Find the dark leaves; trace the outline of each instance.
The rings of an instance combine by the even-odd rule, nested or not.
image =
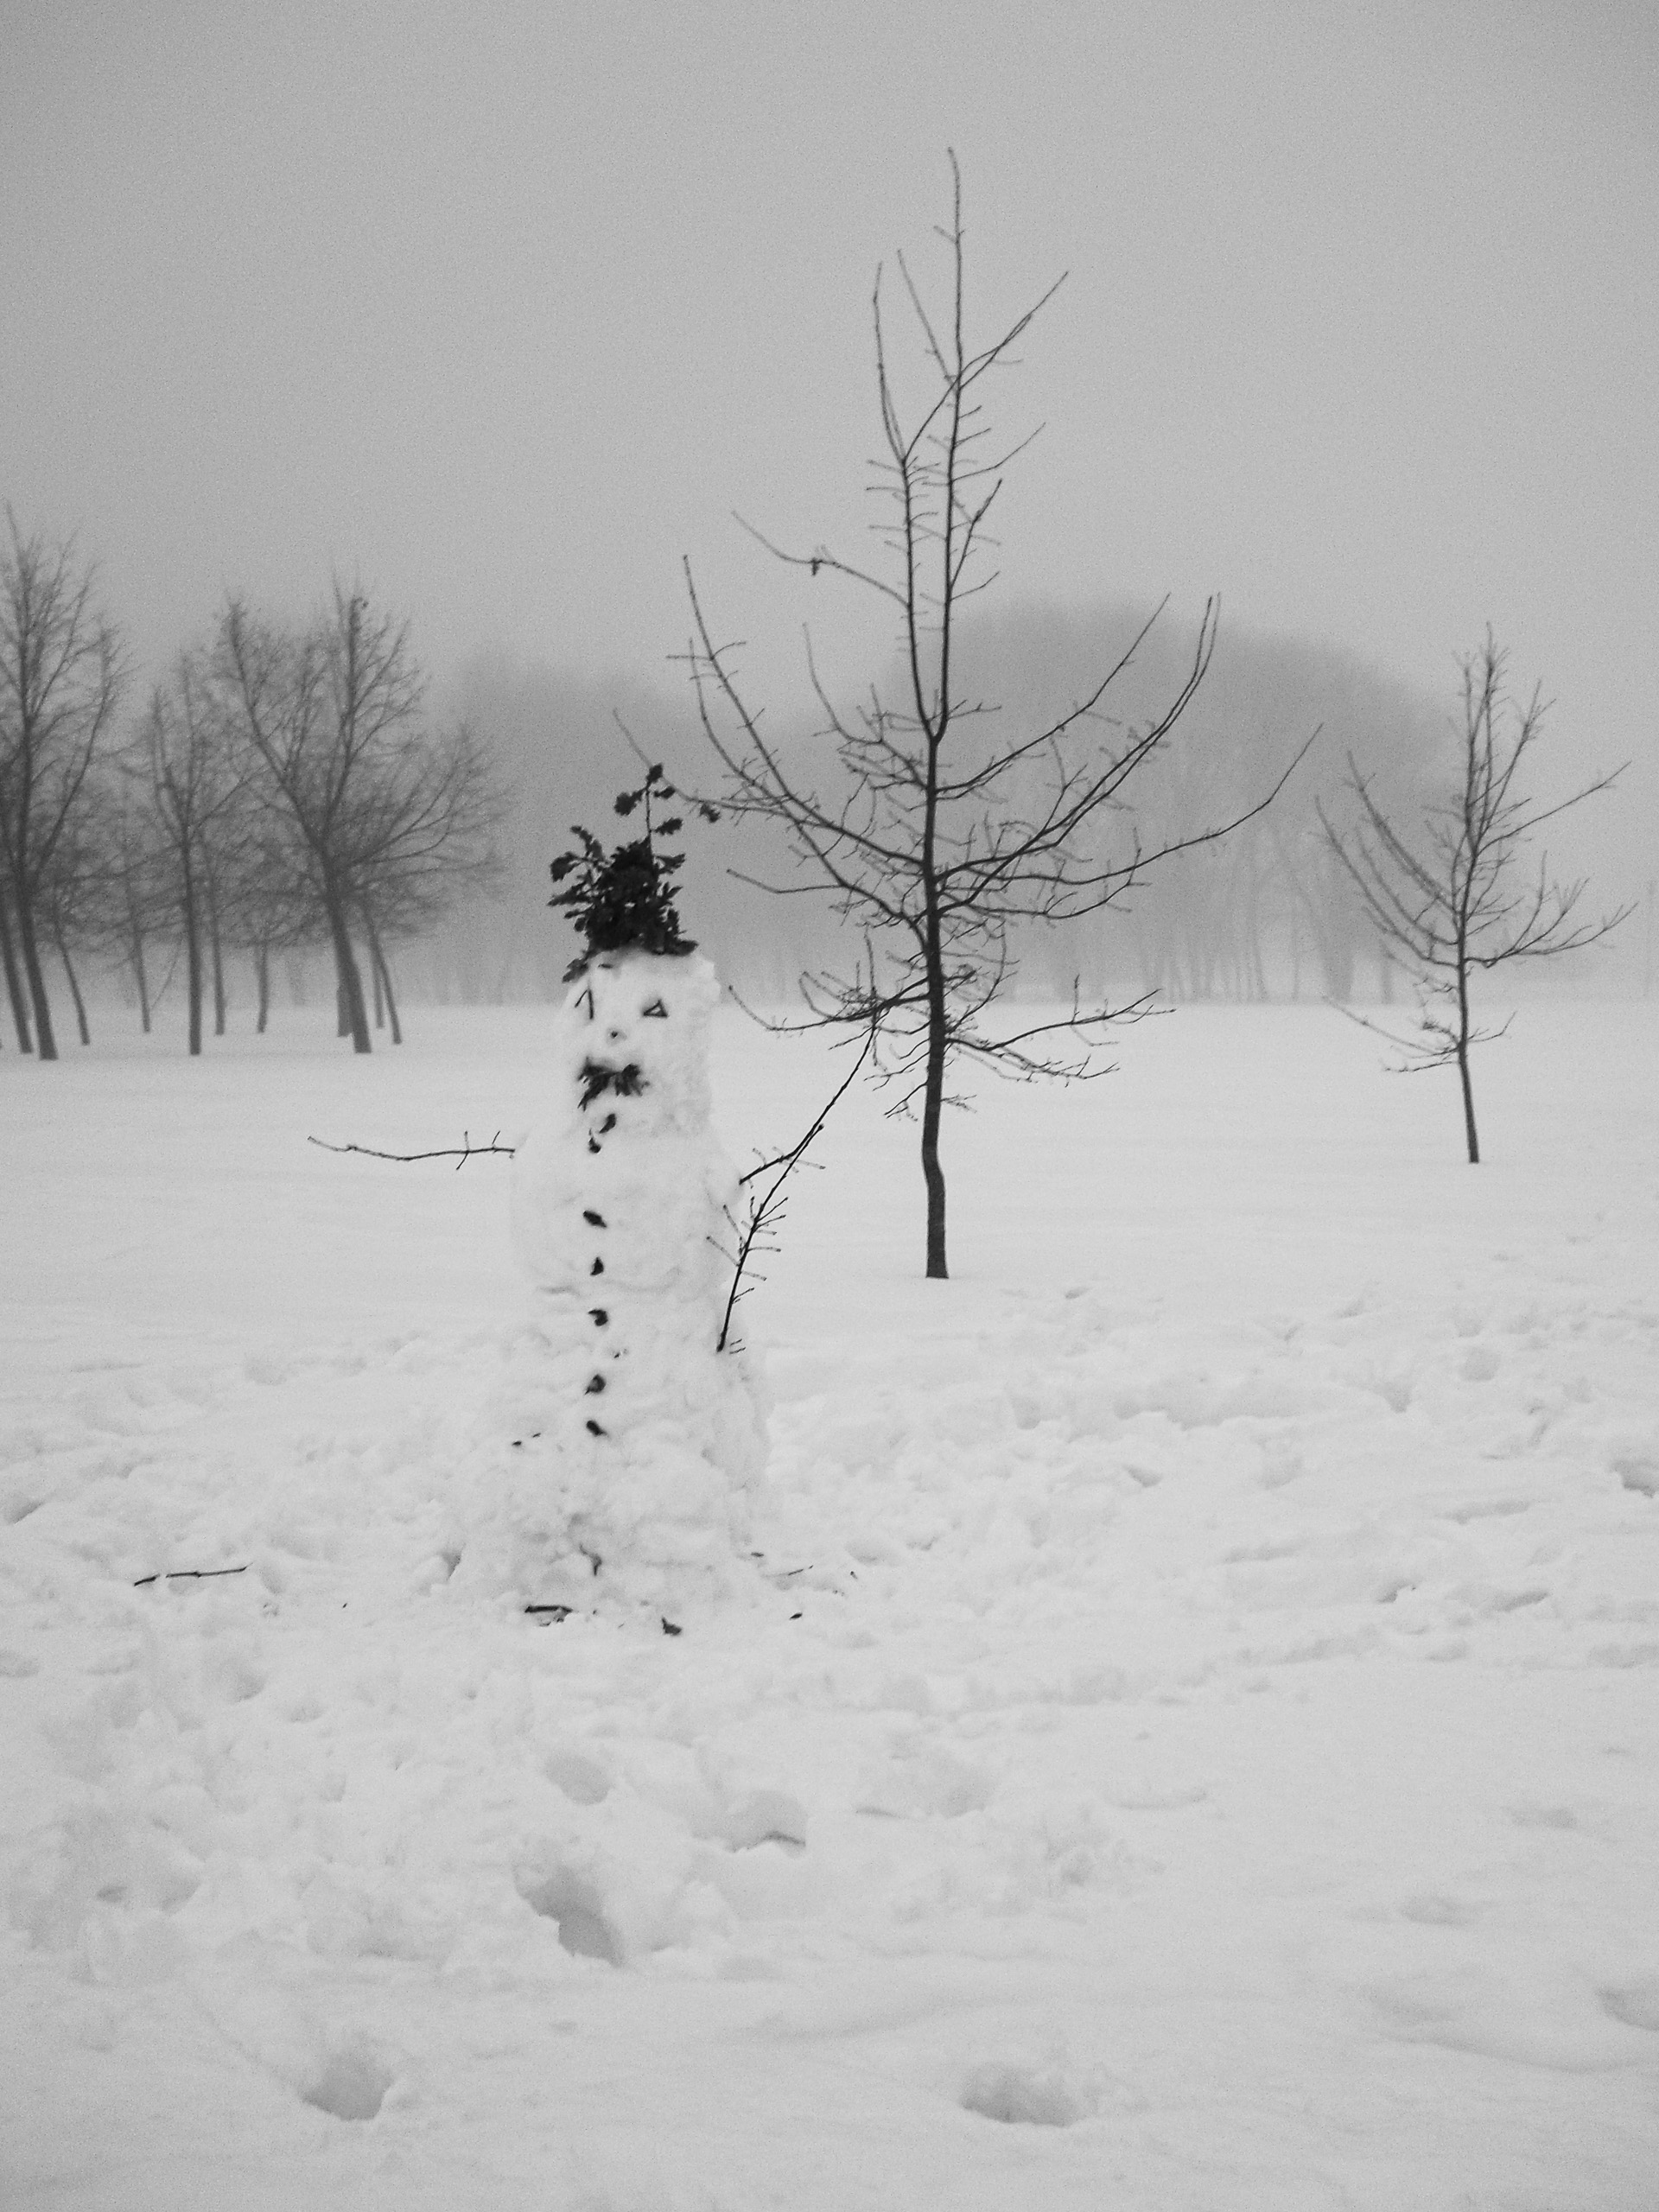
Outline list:
[[[638,1064],[631,1063],[619,1068],[590,1058],[583,1062],[580,1073],[582,1086],[579,1099],[579,1106],[583,1111],[598,1098],[608,1092],[623,1096],[639,1096],[645,1088],[642,1072]]]
[[[684,865],[684,854],[664,854],[654,844],[656,835],[677,836],[684,828],[684,817],[674,816],[653,824],[652,803],[677,796],[659,765],[652,765],[640,785],[616,795],[614,812],[625,819],[644,806],[645,835],[609,851],[586,828],[572,825],[580,849],[560,854],[550,865],[552,882],[560,887],[548,904],[565,910],[584,939],[584,950],[564,972],[567,982],[578,979],[596,954],[634,949],[663,955],[688,955],[696,946],[682,931],[671,879]],[[718,809],[697,801],[698,812],[709,823],[719,821]]]

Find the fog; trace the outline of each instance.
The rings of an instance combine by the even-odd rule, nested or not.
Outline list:
[[[1222,842],[1157,866],[1094,918],[1015,937],[1019,993],[1064,996],[1075,980],[1120,1006],[1149,990],[1166,1000],[1386,997],[1405,987],[1387,969],[1323,832],[1319,810],[1345,822],[1351,765],[1409,823],[1449,786],[1460,711],[1455,682],[1436,696],[1328,642],[1242,630],[1225,628],[1194,700],[1090,851],[1122,861],[1135,837],[1148,849],[1246,816],[1291,771],[1274,804]],[[515,797],[500,833],[504,867],[495,890],[405,963],[421,994],[468,1001],[553,995],[576,943],[565,919],[548,912],[549,863],[579,822],[607,839],[624,834],[612,815],[614,793],[639,779],[642,761],[661,761],[683,787],[720,798],[719,765],[701,734],[690,690],[599,682],[498,654],[475,656],[443,694],[442,709],[489,736],[500,781]],[[1005,744],[1052,724],[1089,695],[1154,614],[1151,627],[1081,732],[1080,753],[1119,746],[1173,698],[1192,660],[1197,630],[1172,611],[1122,601],[1082,610],[1027,599],[973,620],[960,639],[959,696],[995,709],[990,734]],[[745,995],[775,1007],[791,1000],[800,972],[852,965],[861,940],[822,898],[771,897],[754,882],[798,882],[781,837],[766,824],[727,818],[710,829],[692,817],[685,831],[684,912],[693,931]],[[1503,995],[1541,988],[1620,995],[1648,985],[1644,910],[1637,912],[1611,945],[1548,964],[1548,974],[1504,973]],[[764,709],[766,735],[797,775],[826,795],[839,787],[834,749],[802,684]],[[1611,794],[1586,802],[1590,834],[1557,836],[1548,851],[1564,873],[1597,862],[1594,811],[1618,804]],[[891,701],[903,698],[897,662],[872,669],[870,681]],[[1599,913],[1615,903],[1611,883],[1594,874],[1585,901]],[[1539,789],[1555,772],[1543,746]]]
[[[1650,365],[1659,353],[1659,28],[1646,7],[1470,5],[1325,11],[1277,5],[804,6],[291,5],[277,10],[70,4],[9,11],[0,122],[11,157],[0,225],[2,495],[26,528],[73,531],[152,671],[236,589],[279,613],[303,611],[343,575],[405,613],[441,695],[491,708],[511,753],[547,705],[562,736],[514,820],[511,879],[519,909],[565,822],[593,812],[632,766],[609,720],[618,706],[665,749],[691,729],[672,656],[685,645],[684,558],[767,710],[789,728],[804,717],[804,618],[833,682],[857,688],[881,671],[892,644],[881,620],[779,569],[729,519],[734,508],[789,542],[861,546],[873,416],[868,308],[874,269],[903,245],[927,283],[954,144],[965,177],[971,314],[999,326],[1067,273],[995,397],[1011,435],[1044,426],[1010,476],[1000,517],[1005,573],[984,633],[1012,710],[1075,681],[1104,611],[1172,598],[1163,631],[1178,639],[1215,591],[1240,693],[1262,688],[1268,639],[1311,639],[1283,734],[1325,720],[1319,772],[1339,770],[1338,669],[1372,686],[1372,724],[1451,711],[1457,663],[1489,624],[1555,703],[1541,767],[1565,790],[1628,758],[1620,798],[1572,818],[1562,855],[1615,900],[1643,897],[1659,824],[1650,550],[1659,467]],[[470,926],[512,991],[546,967],[499,918]],[[790,950],[773,914],[750,925],[714,890],[708,934]]]

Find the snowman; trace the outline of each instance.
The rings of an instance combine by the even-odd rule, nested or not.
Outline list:
[[[645,836],[608,855],[582,830],[584,852],[554,863],[555,881],[576,880],[550,903],[569,908],[587,945],[566,975],[571,988],[556,1016],[549,1109],[515,1159],[512,1209],[514,1246],[531,1281],[531,1314],[510,1362],[511,1440],[495,1535],[507,1538],[505,1580],[543,1611],[590,1610],[601,1599],[680,1612],[732,1586],[766,1452],[760,1377],[741,1349],[722,1348],[739,1184],[712,1131],[708,1067],[711,1024],[721,993],[713,966],[681,935],[670,879],[680,860],[657,851],[654,836],[674,834],[678,822],[651,823],[652,802],[674,797],[655,769],[641,789],[618,800],[619,812],[644,804]]]

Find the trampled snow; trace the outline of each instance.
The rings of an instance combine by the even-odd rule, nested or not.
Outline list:
[[[946,1128],[954,1280],[924,1282],[915,1133],[855,1092],[828,1130],[742,1325],[772,1389],[770,1466],[732,1586],[667,1634],[645,1609],[602,1605],[550,1624],[461,1574],[480,1438],[501,1405],[531,1295],[510,1255],[508,1163],[397,1166],[316,1151],[307,1135],[409,1150],[529,1126],[554,1056],[546,1009],[412,1013],[406,1047],[353,1061],[302,1014],[195,1062],[118,1041],[48,1070],[0,1057],[0,2201],[12,2208],[550,2208],[619,2212],[1089,2207],[1091,2212],[1652,2212],[1659,2190],[1659,1032],[1652,1006],[1532,1007],[1480,1065],[1485,1164],[1465,1166],[1452,1079],[1382,1075],[1374,1040],[1319,1009],[1190,1010],[1125,1035],[1118,1076],[1064,1091],[994,1088]],[[798,1136],[836,1078],[824,1056],[718,1018],[715,1120],[734,1159]]]

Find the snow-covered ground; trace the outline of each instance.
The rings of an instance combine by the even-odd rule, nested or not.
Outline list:
[[[747,1320],[773,1391],[770,1484],[747,1587],[667,1634],[643,1614],[537,1623],[449,1576],[490,1463],[492,1408],[525,1294],[509,1257],[506,1162],[396,1167],[308,1149],[308,1134],[404,1147],[518,1131],[535,1113],[544,1014],[410,1012],[409,1046],[354,1062],[304,1015],[185,1063],[172,1039],[0,1071],[0,2199],[9,2209],[703,2212],[1653,2212],[1659,2183],[1659,1007],[1532,1006],[1480,1065],[1485,1165],[1464,1166],[1452,1079],[1385,1077],[1374,1039],[1317,1008],[1189,1010],[1126,1035],[1116,1077],[1066,1091],[995,1089],[947,1130],[955,1280],[925,1283],[914,1132],[855,1096],[830,1130]],[[797,1135],[828,1084],[822,1054],[762,1038],[730,1016],[718,1032],[716,1115],[733,1155]]]

